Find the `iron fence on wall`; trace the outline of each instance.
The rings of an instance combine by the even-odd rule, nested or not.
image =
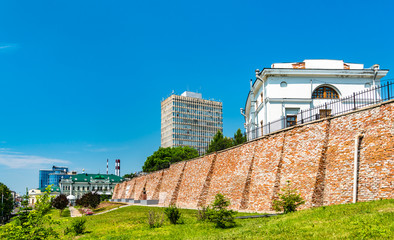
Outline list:
[[[318,120],[323,118],[330,117],[359,109],[371,105],[394,99],[394,82],[388,82],[381,85],[377,86],[358,92],[353,93],[352,95],[324,103],[306,110],[302,110],[295,115],[284,117],[272,122],[270,122],[260,127],[256,127],[252,130],[245,132],[249,141],[270,133],[289,127],[296,125]]]

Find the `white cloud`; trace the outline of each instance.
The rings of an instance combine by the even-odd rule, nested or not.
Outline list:
[[[16,44],[7,44],[5,43],[1,44],[0,42],[0,50],[12,49],[17,48],[18,48],[18,45]]]
[[[41,166],[42,165],[54,164],[59,163],[66,164],[70,163],[69,161],[58,159],[42,157],[41,156],[27,155],[19,152],[15,152],[9,151],[12,149],[4,148],[0,148],[0,163],[1,165],[5,165],[9,167],[14,169],[21,168],[36,168]]]

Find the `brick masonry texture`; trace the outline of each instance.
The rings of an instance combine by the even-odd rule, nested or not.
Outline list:
[[[316,206],[349,203],[353,200],[353,175],[355,140],[356,136],[362,135],[359,147],[358,192],[357,197],[358,201],[367,201],[394,197],[394,100],[378,105],[339,116],[289,128],[239,146],[191,160],[172,164],[170,168],[148,174],[117,185],[114,190],[113,199],[126,198],[141,199],[144,187],[147,194],[147,199],[158,199],[161,206],[166,206],[174,204],[182,208],[197,208],[211,203],[217,193],[223,193],[231,202],[230,208],[236,210],[259,211],[272,211],[272,201],[276,198],[288,179],[306,201],[302,208],[308,208]]]

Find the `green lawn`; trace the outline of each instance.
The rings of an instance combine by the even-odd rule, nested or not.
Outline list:
[[[171,225],[167,219],[161,228],[150,229],[147,223],[147,211],[163,212],[162,208],[153,207],[131,206],[119,209],[100,215],[86,217],[87,232],[77,239],[139,239],[192,239],[394,239],[394,200],[382,200],[371,202],[331,206],[305,210],[294,213],[267,218],[249,219],[236,219],[237,226],[230,229],[215,229],[212,223],[196,221],[196,210],[181,210],[184,224]],[[248,215],[244,213],[240,215]],[[65,226],[57,226],[61,228]]]

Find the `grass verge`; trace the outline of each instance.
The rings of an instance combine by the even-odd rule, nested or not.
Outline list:
[[[136,206],[129,206],[100,215],[88,217],[86,224],[88,232],[78,238],[81,239],[199,239],[394,239],[394,200],[383,200],[379,201],[314,208],[284,215],[280,215],[268,218],[242,219],[236,219],[237,226],[229,229],[215,229],[212,223],[196,221],[196,210],[181,209],[184,224],[171,225],[167,219],[162,227],[153,229],[149,228],[147,221],[148,211],[162,212],[163,208]],[[238,215],[249,215],[244,212]]]

